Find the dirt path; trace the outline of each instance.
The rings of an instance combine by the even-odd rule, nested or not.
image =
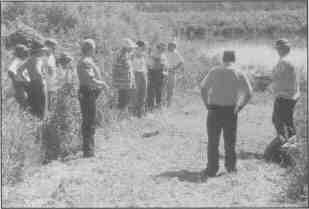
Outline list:
[[[270,117],[272,107],[268,95],[257,95],[241,114],[239,120],[239,128],[237,145],[238,159],[238,174],[226,174],[223,164],[223,158],[220,159],[220,169],[218,177],[208,179],[205,183],[200,182],[199,172],[205,168],[207,143],[205,121],[206,112],[198,96],[194,95],[188,96],[178,95],[173,109],[160,111],[153,114],[149,114],[146,118],[126,120],[112,127],[109,131],[98,130],[96,138],[97,148],[95,158],[85,159],[75,159],[65,162],[54,162],[30,172],[24,182],[12,187],[4,187],[4,206],[51,207],[152,207],[159,206],[163,207],[232,206],[288,206],[283,202],[279,202],[277,198],[281,196],[284,182],[284,169],[272,164],[267,164],[260,159],[263,149],[272,137],[273,133]],[[159,130],[159,135],[147,138],[140,137],[144,132]],[[223,144],[221,139],[220,152],[223,156]]]

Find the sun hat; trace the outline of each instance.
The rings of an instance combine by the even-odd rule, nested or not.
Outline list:
[[[286,39],[280,39],[275,42],[275,47],[276,49],[281,48],[290,48],[290,44],[288,40]]]
[[[133,42],[135,41],[133,41],[129,38],[124,38],[123,40],[122,38],[121,45],[123,48],[135,48],[138,46]]]
[[[46,39],[44,43],[46,46],[54,46],[58,45],[58,43],[56,39],[50,38],[48,39]]]
[[[58,60],[60,64],[64,65],[69,63],[73,61],[73,57],[67,53],[65,52],[64,52],[60,54],[59,60]]]

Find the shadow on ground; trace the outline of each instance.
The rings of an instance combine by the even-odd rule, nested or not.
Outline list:
[[[164,172],[158,175],[155,176],[157,177],[172,178],[177,177],[180,181],[184,181],[196,183],[202,183],[201,176],[201,171],[194,171],[180,170],[178,171],[170,171]]]

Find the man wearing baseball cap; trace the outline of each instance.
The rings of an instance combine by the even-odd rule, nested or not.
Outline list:
[[[272,86],[273,92],[275,99],[273,111],[273,115],[272,120],[278,135],[282,136],[286,138],[290,138],[296,134],[293,118],[294,108],[299,97],[300,97],[299,80],[296,70],[295,66],[289,57],[290,49],[290,42],[286,39],[280,39],[275,42],[275,48],[279,56],[279,60],[277,64],[274,68],[272,77],[273,81]]]
[[[223,129],[225,156],[225,166],[228,172],[232,172],[236,171],[236,153],[235,149],[237,128],[237,120],[238,114],[248,102],[250,100],[252,93],[252,88],[248,79],[244,73],[237,69],[237,66],[234,65],[235,59],[235,51],[224,51],[223,56],[223,65],[218,66],[211,70],[204,79],[201,84],[201,91],[203,102],[208,110],[207,121],[208,143],[208,148],[207,152],[208,160],[206,169],[202,174],[203,179],[208,176],[213,177],[215,176],[219,168],[219,151],[218,149],[220,136]]]
[[[77,73],[79,80],[79,99],[81,108],[82,116],[82,126],[83,148],[83,157],[90,157],[94,156],[94,147],[95,143],[94,139],[95,131],[96,105],[96,101],[102,89],[107,89],[107,86],[105,82],[101,80],[101,74],[99,69],[95,63],[93,59],[94,54],[95,50],[95,41],[91,39],[87,39],[82,42],[81,47],[82,56],[77,65]]]

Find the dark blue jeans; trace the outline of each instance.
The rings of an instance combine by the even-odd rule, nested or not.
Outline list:
[[[207,157],[208,155],[207,169],[207,173],[211,175],[215,175],[219,168],[219,144],[220,136],[223,129],[224,146],[225,152],[225,166],[228,172],[232,171],[236,169],[236,153],[235,148],[237,128],[237,114],[234,114],[234,106],[225,106],[210,105],[208,108],[207,124],[208,140],[208,150]]]
[[[294,109],[297,101],[296,100],[280,98],[276,98],[274,104],[272,119],[272,121],[274,125],[277,132],[277,135],[280,135],[286,138],[290,138],[292,136],[296,134],[296,131],[293,120]]]

